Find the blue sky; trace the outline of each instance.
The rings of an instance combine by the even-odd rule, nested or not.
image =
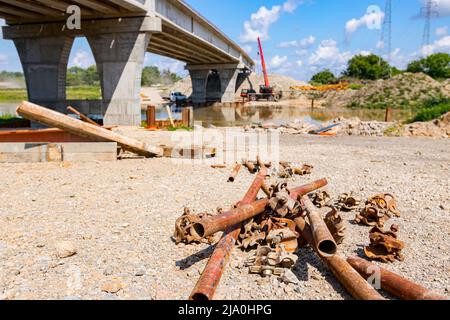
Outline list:
[[[307,81],[313,73],[327,67],[338,74],[345,66],[345,62],[355,54],[383,53],[387,59],[387,49],[382,49],[380,24],[384,18],[385,0],[275,0],[257,1],[229,0],[225,1],[207,0],[186,0],[186,2],[203,15],[249,52],[252,57],[258,60],[256,41],[257,34],[263,38],[265,53],[271,71]],[[425,0],[392,0],[393,11],[392,34],[392,46],[391,63],[403,69],[408,62],[424,54],[434,52],[450,52],[450,0],[436,0],[435,10],[439,12],[439,17],[433,20],[431,31],[431,46],[422,49],[422,37],[424,26],[424,19],[418,17]],[[0,40],[0,70],[22,70],[16,51],[11,41]],[[89,47],[84,39],[77,39],[71,52],[70,65],[86,66],[94,63]],[[170,69],[175,72],[183,74],[183,64],[173,60],[153,55],[147,53],[146,64]]]

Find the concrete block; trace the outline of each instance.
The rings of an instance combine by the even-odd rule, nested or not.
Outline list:
[[[117,158],[117,143],[106,142],[96,143],[92,143],[0,143],[0,163],[25,163],[48,162],[58,162],[62,161],[75,162],[104,161],[115,161]]]

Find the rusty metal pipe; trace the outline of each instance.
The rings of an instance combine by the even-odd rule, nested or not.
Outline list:
[[[254,174],[258,171],[256,167],[253,163],[248,161],[244,161],[244,166],[248,169],[250,173]]]
[[[234,167],[232,172],[229,178],[228,177],[228,182],[234,182],[242,167],[242,165],[240,164],[236,164]]]
[[[198,239],[204,238],[239,224],[264,212],[269,201],[268,199],[262,199],[252,203],[241,206],[237,208],[212,217],[206,218],[193,225],[190,229],[190,232],[192,236]],[[327,184],[327,180],[325,178],[291,190],[291,195],[304,195],[323,187]]]
[[[219,283],[224,270],[229,260],[232,251],[240,234],[241,228],[241,224],[238,224],[227,229],[221,239],[217,244],[203,272],[189,298],[189,300],[201,301],[212,300]],[[240,205],[247,205],[255,201],[263,183],[267,172],[266,168],[263,168],[254,180],[243,199],[240,201]]]
[[[316,249],[320,256],[327,257],[335,255],[337,251],[337,245],[330,231],[324,221],[321,214],[311,201],[308,196],[303,196],[301,200],[306,210],[307,214],[310,224],[316,247]]]
[[[357,257],[348,257],[347,262],[366,279],[372,276],[374,270],[379,270],[381,278],[380,280],[382,289],[399,298],[402,300],[447,300],[450,298],[438,295],[427,289],[397,274],[387,270],[367,261]]]
[[[357,272],[353,269],[351,265],[338,255],[336,255],[329,257],[320,257],[325,262],[336,278],[342,285],[355,299],[362,300],[384,300],[384,298]],[[310,225],[306,222],[304,218],[300,217],[295,219],[296,226],[301,235],[317,253],[317,251],[312,231]]]

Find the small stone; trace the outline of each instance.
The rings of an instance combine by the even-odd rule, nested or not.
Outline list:
[[[117,280],[113,280],[105,283],[101,286],[101,291],[109,293],[114,294],[118,292],[122,289],[123,289],[123,286],[121,282]]]
[[[188,270],[187,276],[191,278],[193,277],[197,277],[199,275],[199,271],[197,269],[193,269],[189,271]]]
[[[438,207],[442,210],[445,210],[444,204],[443,206],[442,204]]]
[[[298,278],[297,277],[291,270],[287,269],[283,272],[283,274],[280,278],[280,280],[286,284],[298,284],[299,282]]]
[[[120,226],[122,228],[126,228],[130,226],[130,224],[129,223],[125,223]]]
[[[57,257],[61,258],[65,258],[70,257],[76,254],[77,253],[77,249],[75,245],[72,242],[68,241],[62,241],[57,243],[56,242],[55,248]]]
[[[303,293],[303,288],[299,287],[301,286],[296,286],[294,289],[295,292],[298,293]]]
[[[108,267],[104,269],[103,274],[107,276],[110,275],[112,275],[114,273],[112,268],[110,267]]]
[[[313,273],[311,276],[312,279],[317,280],[321,280],[320,276],[317,274]]]
[[[140,277],[144,276],[146,274],[145,270],[141,270],[143,269],[139,270],[135,273],[135,276]]]

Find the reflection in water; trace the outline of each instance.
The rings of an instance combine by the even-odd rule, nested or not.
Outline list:
[[[319,124],[340,117],[350,118],[357,117],[364,121],[375,120],[380,121],[384,121],[385,115],[385,110],[376,110],[360,109],[356,110],[348,109],[321,109],[307,110],[292,106],[279,106],[275,107],[271,106],[245,106],[240,108],[220,107],[211,107],[195,109],[194,116],[196,121],[202,121],[205,126],[213,125],[216,126],[238,126],[268,122],[272,122],[276,124],[284,124],[299,119],[315,124]],[[395,120],[405,120],[412,117],[414,113],[409,110],[396,110],[393,115]]]
[[[339,117],[351,118],[352,117],[358,117],[364,121],[375,120],[384,122],[385,110],[355,109],[321,109],[307,110],[293,106],[251,106],[233,107],[213,106],[211,107],[199,108],[194,110],[195,121],[201,121],[206,126],[212,125],[220,127],[227,126],[240,126],[252,124],[257,124],[265,122],[272,122],[276,124],[284,124],[299,119],[315,124],[319,124]],[[14,115],[17,107],[18,103],[10,103],[6,104],[0,104],[0,115]],[[394,120],[405,120],[414,116],[414,112],[410,110],[394,110],[393,115]],[[169,117],[165,107],[161,107],[156,109],[156,116],[157,120],[167,120]],[[172,104],[171,109],[175,121],[183,119],[181,113],[183,108]],[[144,110],[142,114],[142,119],[146,121],[146,114]]]

